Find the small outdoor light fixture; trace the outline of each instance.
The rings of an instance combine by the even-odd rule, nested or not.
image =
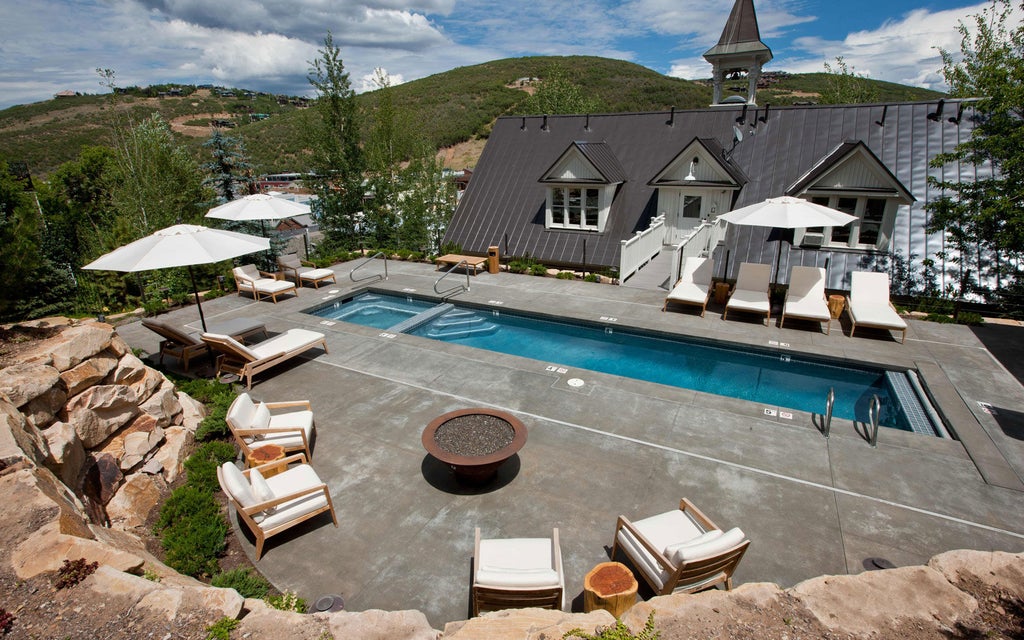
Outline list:
[[[695,156],[690,163],[688,175],[683,179],[687,181],[693,181],[697,179],[694,175],[694,170],[699,161],[699,158]]]

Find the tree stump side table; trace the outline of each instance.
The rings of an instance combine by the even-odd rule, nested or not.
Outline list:
[[[265,444],[253,449],[247,460],[248,467],[254,467],[269,463],[278,460],[283,460],[286,456],[285,450],[282,446],[274,444]],[[265,477],[271,477],[285,470],[286,465],[282,464],[264,470],[260,473]]]
[[[828,298],[828,307],[832,319],[838,319],[844,310],[845,304],[845,297],[841,295],[830,295]]]
[[[594,567],[585,577],[584,584],[584,611],[588,613],[597,609],[604,609],[618,618],[636,603],[638,583],[630,570],[623,564],[616,562],[603,562]]]

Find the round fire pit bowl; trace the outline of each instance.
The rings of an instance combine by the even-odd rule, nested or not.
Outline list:
[[[452,470],[457,481],[467,484],[479,485],[491,480],[497,473],[500,466],[519,451],[527,441],[527,429],[519,419],[505,412],[483,408],[469,408],[450,412],[437,417],[429,423],[422,433],[422,444],[430,455],[448,465]]]

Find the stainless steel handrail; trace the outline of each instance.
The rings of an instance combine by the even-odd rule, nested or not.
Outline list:
[[[382,252],[377,252],[377,253],[364,260],[357,265],[350,271],[349,276],[353,282],[359,282],[375,278],[382,280],[388,280],[387,256]],[[354,275],[356,271],[378,257],[383,257],[384,261],[384,274],[373,274],[357,279]]]
[[[869,416],[870,424],[868,425],[870,429],[868,441],[872,447],[876,447],[877,443],[880,415],[881,407],[881,403],[878,395],[873,395],[869,408]]]
[[[451,267],[436,280],[434,284],[434,291],[444,299],[450,295],[455,295],[464,291],[470,291],[470,284],[468,268],[468,261],[463,260]],[[464,266],[466,270],[466,285],[459,284],[449,289],[444,290],[443,292],[438,290],[438,284],[460,266]]]
[[[834,387],[830,387],[827,397],[826,408],[826,412],[823,427],[823,434],[825,438],[829,437],[831,421],[833,412],[835,397]]]

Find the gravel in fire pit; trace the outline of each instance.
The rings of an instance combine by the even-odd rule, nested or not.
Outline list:
[[[439,426],[434,434],[434,439],[439,448],[448,453],[465,456],[483,456],[496,452],[512,443],[515,433],[513,427],[506,420],[486,414],[470,414],[450,419]]]

